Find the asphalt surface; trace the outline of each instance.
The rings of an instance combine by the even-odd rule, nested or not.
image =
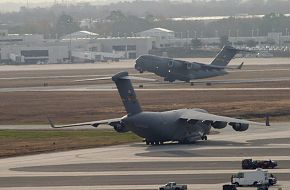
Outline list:
[[[55,187],[62,186],[91,186],[114,185],[141,185],[162,184],[169,179],[173,179],[178,182],[184,184],[197,184],[201,183],[203,184],[207,184],[228,183],[229,174],[205,174],[207,175],[187,174],[173,175],[169,174],[157,175],[131,175],[121,176],[117,175],[105,176],[97,176],[91,175],[85,176],[81,176],[47,177],[8,177],[0,178],[1,187],[24,187],[22,186],[31,187],[47,187],[51,186]],[[275,176],[281,180],[289,180],[289,174],[280,173]]]
[[[148,162],[150,163],[142,162],[137,162],[131,163],[133,162],[111,163],[94,163],[74,164],[54,165],[40,166],[16,168],[11,168],[12,171],[37,172],[94,172],[115,171],[115,170],[122,171],[155,171],[157,167],[159,171],[178,170],[230,170],[241,169],[241,161],[223,161],[191,162],[190,161],[186,162],[175,162],[177,161],[169,162],[166,161],[162,162]],[[279,164],[279,169],[290,169],[290,161],[286,160],[276,160]]]
[[[66,190],[81,189],[136,189],[156,189],[162,184],[172,181],[188,184],[190,189],[198,190],[203,189],[211,190],[222,189],[222,185],[230,182],[231,175],[241,170],[240,161],[245,158],[262,159],[270,159],[278,161],[278,168],[268,170],[278,177],[278,184],[270,189],[281,187],[288,190],[290,186],[290,123],[273,123],[271,127],[263,127],[253,126],[246,132],[236,132],[229,128],[221,129],[219,134],[209,135],[209,141],[200,141],[194,144],[182,145],[170,143],[161,146],[147,146],[143,143],[69,151],[0,159],[0,190],[37,190],[42,189],[49,190],[62,189]],[[56,86],[38,87],[1,88],[0,93],[27,91],[109,91],[116,90],[114,84],[93,85]],[[48,70],[52,71],[69,69],[73,70],[84,69],[105,69],[116,68],[117,63],[111,64],[51,65],[23,66],[19,67],[7,66],[0,67],[3,72]],[[217,88],[175,87],[164,89],[158,89],[154,83],[136,90],[161,90],[166,91],[173,90],[198,90],[202,91],[217,90],[235,90],[239,91],[262,90],[266,92],[278,90],[290,90],[289,86],[268,88],[257,87],[251,88]],[[290,59],[248,59],[247,64],[265,65],[269,66],[274,63],[289,64]],[[24,78],[19,75],[15,77],[1,77],[0,80],[8,80],[45,79],[41,76],[25,76]],[[92,77],[90,75],[60,75],[51,77],[52,79],[67,78]],[[133,68],[134,61],[118,63],[118,68],[122,69]],[[266,68],[265,71],[281,72],[290,70],[287,68]],[[48,129],[48,125],[38,125],[36,126],[27,126],[27,129]],[[22,126],[1,126],[7,129],[22,129]],[[231,64],[237,65],[245,60],[235,59]],[[211,59],[194,61],[209,62]],[[254,68],[251,72],[259,72]],[[257,188],[241,188],[245,190]]]
[[[126,145],[70,151],[11,158],[0,159],[0,190],[7,189],[51,189],[55,188],[60,189],[155,189],[160,185],[170,181],[176,181],[179,183],[189,184],[189,189],[216,189],[217,185],[221,190],[222,184],[229,183],[231,175],[241,170],[241,160],[245,158],[264,159],[272,159],[278,161],[278,168],[268,170],[278,178],[278,185],[270,189],[276,189],[279,187],[289,187],[290,171],[290,132],[289,123],[273,123],[273,127],[263,127],[253,126],[247,131],[242,133],[238,133],[229,128],[222,129],[220,132],[209,136],[209,141],[200,141],[194,144],[182,145],[173,143],[157,146],[147,146],[142,143],[137,143]]]

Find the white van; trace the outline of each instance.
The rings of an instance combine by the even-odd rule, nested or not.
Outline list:
[[[263,170],[260,168],[259,168],[255,170],[244,171],[236,173],[238,174],[233,175],[231,179],[231,183],[236,185],[237,186],[248,186],[255,185],[253,186],[262,185],[272,185],[276,184],[277,180],[273,175],[268,173],[267,171]]]

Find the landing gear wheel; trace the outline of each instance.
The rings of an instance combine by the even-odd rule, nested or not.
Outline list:
[[[149,145],[150,144],[149,141],[145,140],[146,145]]]
[[[202,135],[201,140],[207,140],[207,136],[205,136],[207,135],[203,136]]]

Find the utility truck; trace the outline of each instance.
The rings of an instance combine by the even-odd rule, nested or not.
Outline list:
[[[276,177],[266,171],[261,169],[262,168],[257,168],[259,169],[239,172],[236,174],[232,175],[231,179],[231,183],[236,185],[237,186],[249,186],[268,185],[273,185],[277,183],[277,181]]]

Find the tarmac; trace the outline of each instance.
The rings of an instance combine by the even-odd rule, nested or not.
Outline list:
[[[282,189],[289,189],[290,185],[290,132],[289,123],[273,123],[271,127],[253,126],[246,132],[236,132],[230,127],[221,130],[217,133],[209,134],[209,141],[199,141],[194,144],[184,145],[173,143],[168,143],[164,145],[154,146],[147,146],[142,143],[136,143],[125,145],[51,153],[36,155],[0,159],[0,190],[23,189],[94,189],[156,189],[161,185],[170,181],[188,184],[190,189],[196,190],[201,189],[207,190],[222,189],[222,185],[230,182],[231,175],[241,170],[241,160],[245,158],[264,159],[270,159],[278,161],[278,168],[268,170],[278,178],[278,184],[269,189],[277,189],[282,186]],[[244,187],[238,189],[256,189],[252,187]]]
[[[199,141],[194,144],[182,145],[172,142],[157,146],[146,146],[143,142],[124,145],[41,154],[0,159],[0,190],[53,190],[57,189],[70,190],[78,189],[89,190],[95,190],[102,189],[106,190],[129,189],[157,189],[161,185],[171,181],[188,184],[189,190],[213,190],[222,189],[222,185],[230,182],[231,175],[241,170],[241,160],[245,158],[262,159],[270,159],[278,161],[278,168],[267,170],[278,178],[278,184],[269,189],[290,189],[290,123],[272,123],[271,127],[252,126],[246,132],[236,132],[230,126],[208,136],[209,141]],[[19,66],[1,66],[1,71],[6,72],[47,70],[45,71],[64,70],[97,69],[109,69],[116,68],[125,69],[133,67],[134,61],[122,61],[118,63],[85,64],[67,65],[41,65]],[[62,91],[116,91],[114,84],[97,84],[95,85],[55,86],[37,87],[21,87],[1,88],[0,93],[15,92]],[[187,91],[234,90],[241,91],[258,90],[263,91],[290,90],[287,86],[281,87],[231,88],[189,87],[179,86],[157,89],[158,84],[147,84],[142,88],[136,88],[137,91],[155,90],[172,91],[189,90]],[[290,64],[289,59],[262,59],[247,59],[246,65],[270,65],[277,63],[284,65]],[[48,125],[4,125],[0,129],[22,129],[35,130],[39,129],[52,130]],[[35,75],[31,76],[18,75],[14,77],[5,77],[5,75],[0,80],[46,79],[48,77]],[[54,75],[50,79],[92,77],[97,75]],[[263,71],[273,71],[280,72],[289,70],[289,68],[270,68]],[[230,64],[239,65],[244,59],[234,59]],[[208,63],[213,59],[192,60]],[[245,187],[237,189],[249,190],[257,188],[251,187]],[[111,128],[107,126],[101,126],[101,128]],[[259,72],[253,68],[252,72]]]

